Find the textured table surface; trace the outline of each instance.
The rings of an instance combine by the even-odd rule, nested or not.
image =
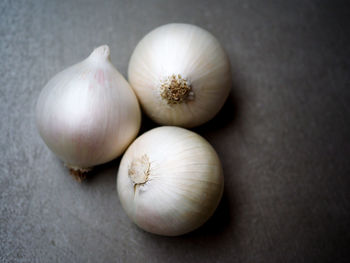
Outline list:
[[[349,161],[350,151],[350,71],[349,28],[347,24],[350,13],[347,1],[269,1],[252,0],[202,1],[188,0],[166,1],[13,1],[1,0],[0,5],[0,262],[345,262],[350,241]],[[193,23],[209,30],[220,40],[230,57],[234,82],[231,94],[223,109],[214,120],[194,130],[203,136],[214,146],[222,160],[225,176],[225,189],[223,199],[214,216],[201,228],[189,234],[174,238],[162,237],[146,233],[135,226],[124,213],[118,199],[115,186],[119,159],[95,169],[87,181],[80,184],[73,179],[59,160],[48,150],[37,133],[34,120],[34,108],[40,90],[54,74],[86,57],[94,47],[103,44],[110,45],[113,64],[125,77],[129,58],[137,42],[154,27],[171,22]],[[141,133],[157,125],[144,117]]]

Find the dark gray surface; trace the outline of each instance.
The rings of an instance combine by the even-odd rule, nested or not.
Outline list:
[[[349,28],[346,23],[350,14],[347,1],[243,1],[110,1],[2,1],[0,5],[0,251],[0,262],[345,262],[350,239],[349,184],[350,128],[349,107],[350,97]],[[74,181],[62,164],[45,146],[36,131],[34,120],[34,108],[40,90],[54,74],[86,57],[99,44],[107,44],[111,47],[112,61],[125,77],[129,58],[137,42],[151,29],[170,22],[184,22],[193,23],[207,29],[217,36],[230,56],[235,84],[228,102],[218,116],[211,122],[194,130],[209,140],[218,152],[223,162],[226,183],[224,197],[214,217],[200,229],[190,234],[175,238],[160,237],[143,232],[130,222],[122,210],[115,188],[115,182],[119,159],[96,169],[87,182],[80,184]],[[156,126],[145,118],[142,131]]]

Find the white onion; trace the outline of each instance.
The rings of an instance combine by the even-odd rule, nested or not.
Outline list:
[[[204,139],[195,133],[182,128],[164,126],[148,131],[134,141],[124,154],[119,169],[117,179],[117,189],[121,203],[127,215],[141,228],[152,233],[169,236],[177,236],[193,230],[202,225],[214,212],[222,196],[224,181],[221,163],[213,147]]]
[[[232,83],[229,59],[222,47],[216,38],[207,31],[196,26],[187,24],[168,24],[155,29],[145,36],[139,43],[132,54],[129,65],[128,74],[129,81],[147,115],[159,124],[192,127],[205,123],[217,114],[223,105],[229,93]]]
[[[140,126],[141,116],[137,99],[128,83],[110,62],[110,52],[108,46],[101,46],[93,51],[89,57],[78,64],[74,65],[59,73],[50,80],[41,92],[37,103],[36,116],[37,126],[41,136],[49,148],[73,170],[83,172],[88,170],[93,166],[107,162],[119,156],[136,136]]]

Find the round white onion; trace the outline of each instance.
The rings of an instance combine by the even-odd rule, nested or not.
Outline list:
[[[143,109],[150,118],[160,124],[187,127],[193,127],[205,123],[216,115],[223,105],[229,93],[232,83],[229,59],[222,47],[216,38],[207,31],[194,25],[184,24],[168,24],[155,29],[148,34],[139,42],[132,55],[129,63],[128,76],[130,84],[135,91]]]
[[[174,236],[184,234],[201,226],[214,212],[222,196],[224,181],[221,163],[213,147],[203,138],[195,133],[179,127],[163,126],[147,132],[135,140],[124,154],[119,169],[117,179],[117,189],[121,203],[127,215],[140,227],[149,232],[161,235]]]

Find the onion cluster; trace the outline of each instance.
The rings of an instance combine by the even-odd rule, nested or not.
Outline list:
[[[128,72],[129,84],[111,63],[109,47],[105,45],[97,48],[85,60],[64,70],[52,78],[43,89],[38,99],[36,111],[36,120],[39,133],[47,145],[79,179],[94,166],[107,162],[119,156],[126,150],[120,164],[117,179],[117,189],[122,206],[129,217],[140,227],[149,232],[161,235],[174,236],[184,234],[201,226],[214,212],[222,196],[224,182],[222,168],[219,158],[212,146],[203,138],[194,132],[175,126],[192,127],[202,124],[213,118],[225,102],[231,87],[231,75],[228,57],[215,37],[205,30],[193,25],[183,24],[168,24],[153,30],[140,41],[131,57]],[[145,113],[156,122],[163,125],[174,125],[156,128],[147,132],[134,140],[140,128],[141,118],[139,102]]]

